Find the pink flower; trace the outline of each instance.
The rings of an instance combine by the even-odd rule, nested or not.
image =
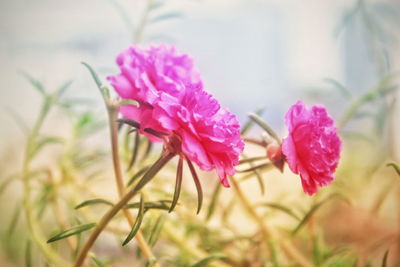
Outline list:
[[[117,58],[117,63],[121,71],[120,74],[108,77],[108,79],[121,98],[135,100],[140,103],[139,107],[128,105],[120,107],[120,111],[124,117],[137,121],[141,124],[140,132],[148,136],[154,143],[162,140],[143,131],[148,128],[169,134],[166,138],[179,137],[181,144],[181,152],[185,157],[194,162],[203,170],[209,171],[215,168],[224,186],[230,186],[226,175],[234,175],[235,171],[234,167],[238,162],[239,156],[243,150],[244,144],[240,136],[240,126],[235,116],[227,110],[221,107],[216,99],[210,94],[203,90],[203,85],[199,73],[194,67],[192,59],[187,55],[181,54],[172,46],[161,45],[143,49],[137,46],[132,46],[122,52]]]
[[[317,192],[317,186],[325,186],[331,183],[334,178],[334,173],[338,165],[341,149],[341,141],[337,134],[337,130],[332,119],[328,114],[324,106],[319,105],[315,105],[310,108],[306,107],[303,102],[299,101],[290,108],[285,117],[287,127],[289,131],[289,135],[283,140],[282,149],[291,170],[295,173],[300,175],[304,192],[311,195]]]

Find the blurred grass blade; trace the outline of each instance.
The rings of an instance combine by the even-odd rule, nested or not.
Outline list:
[[[43,149],[46,145],[51,144],[61,144],[64,142],[62,138],[58,137],[53,137],[49,136],[51,137],[41,137],[35,144],[30,152],[30,157],[32,157],[38,153],[39,153],[41,149]]]
[[[256,161],[265,160],[267,159],[266,156],[260,156],[258,157],[244,158],[240,160],[238,165],[239,165],[252,162]]]
[[[389,166],[393,167],[393,168],[400,177],[400,165],[394,162],[390,162],[392,163],[389,163],[385,166],[391,167]]]
[[[64,83],[56,90],[56,94],[57,98],[60,98],[71,85],[74,82],[71,80],[69,80]]]
[[[296,228],[291,232],[292,236],[296,235],[299,231],[308,221],[312,216],[319,208],[330,200],[336,197],[339,197],[345,201],[350,204],[348,201],[348,199],[343,196],[339,194],[334,193],[318,203],[317,203],[311,207],[309,211],[307,212],[303,218],[299,223]]]
[[[151,166],[149,165],[146,166],[141,169],[131,177],[132,178],[128,181],[127,186],[130,186],[132,184],[139,178],[148,170],[149,170]]]
[[[46,94],[43,84],[39,81],[31,76],[31,75],[26,72],[22,72],[24,71],[20,72],[19,72],[22,76],[26,78],[37,91],[43,96],[47,95]]]
[[[302,219],[297,215],[290,209],[282,205],[275,203],[260,203],[259,205],[267,206],[268,207],[279,210],[296,219],[300,221]]]
[[[192,163],[188,158],[187,160],[186,160],[195,183],[196,188],[198,195],[198,202],[197,215],[200,211],[202,206],[203,198],[203,194],[202,187],[195,169]]]
[[[217,204],[221,189],[222,186],[221,186],[220,182],[217,182],[214,190],[212,196],[208,209],[207,215],[206,217],[206,221],[208,221],[211,217],[213,214],[215,210],[216,204]]]
[[[133,145],[133,149],[131,158],[127,169],[128,171],[132,168],[136,161],[139,149],[140,143],[140,135],[138,131],[136,131]]]
[[[248,120],[244,126],[243,126],[241,131],[241,135],[245,135],[251,128],[254,124],[254,121],[250,119],[248,119]],[[255,111],[254,113],[258,115],[258,116],[262,116],[263,112],[264,114],[265,108],[266,107],[262,108],[261,108]]]
[[[339,90],[344,97],[348,97],[348,98],[352,96],[352,95],[348,89],[340,83],[337,81],[333,79],[329,78],[325,78],[324,81],[332,85]]]
[[[158,239],[162,229],[166,220],[166,214],[161,214],[157,219],[157,220],[151,232],[148,243],[150,247],[153,247],[156,243]]]
[[[153,142],[151,141],[147,138],[146,139],[147,144],[146,147],[145,152],[144,152],[142,157],[141,160],[142,162],[146,160],[148,156],[149,156],[153,146]]]
[[[238,173],[253,172],[255,170],[262,169],[266,167],[272,166],[272,163],[268,162],[269,163],[266,163],[254,166],[247,169],[241,170],[237,170]]]
[[[74,209],[79,209],[83,207],[99,204],[105,204],[111,206],[115,205],[111,202],[107,200],[99,198],[97,198],[95,199],[87,200],[76,206]]]
[[[225,256],[221,255],[212,255],[210,256],[205,258],[192,265],[191,267],[204,267],[209,266],[209,264],[213,261],[218,259],[222,259],[226,258]]]
[[[11,117],[15,122],[17,125],[25,135],[29,135],[29,131],[30,131],[28,126],[22,117],[17,111],[10,107],[7,107],[6,109],[8,113],[9,113]]]
[[[98,267],[106,267],[106,264],[104,263],[98,258],[93,254],[92,255],[92,252],[90,256],[96,265]]]
[[[183,14],[179,12],[169,12],[155,17],[149,20],[149,24],[155,23],[157,22],[161,22],[166,20],[175,19],[179,19],[183,18]]]
[[[251,113],[247,116],[256,123],[268,133],[271,137],[275,139],[278,144],[282,143],[279,137],[271,127],[260,117],[257,114]]]
[[[387,267],[387,263],[389,252],[389,250],[387,250],[384,255],[382,262],[382,267]]]
[[[34,266],[32,260],[31,243],[31,242],[29,239],[26,244],[25,253],[25,263],[26,267],[32,267]]]
[[[96,223],[90,223],[88,224],[80,225],[67,230],[60,233],[54,236],[47,241],[47,243],[49,243],[57,241],[61,239],[63,239],[70,236],[75,235],[88,230],[96,226]]]
[[[10,222],[10,224],[6,233],[7,235],[7,239],[10,240],[14,233],[18,223],[22,209],[20,204],[17,204],[14,211],[12,218]]]
[[[260,189],[261,196],[262,195],[264,195],[265,191],[265,187],[262,175],[258,170],[257,168],[256,168],[252,170],[254,174],[257,179]],[[253,168],[255,167],[253,162],[251,161],[247,163],[249,164],[251,168]],[[245,158],[247,158],[244,155],[242,156]],[[261,166],[263,165],[258,165]]]
[[[12,176],[11,176],[7,178],[3,181],[2,182],[0,185],[0,196],[5,192],[8,187],[16,178],[13,174]]]
[[[138,214],[134,226],[133,226],[131,231],[128,235],[124,242],[123,242],[122,246],[124,246],[132,240],[132,239],[136,234],[140,228],[144,216],[145,210],[145,208],[143,194],[141,194],[140,203]]]
[[[183,172],[183,157],[179,157],[178,167],[177,170],[176,177],[176,181],[173,199],[169,210],[168,213],[172,212],[176,205],[178,201],[180,194],[182,182]]]

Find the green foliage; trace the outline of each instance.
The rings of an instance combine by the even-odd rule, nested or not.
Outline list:
[[[97,223],[88,223],[90,224],[79,225],[69,229],[61,232],[55,235],[48,240],[47,243],[51,243],[68,237],[74,235],[76,235],[85,231],[89,230],[97,225],[95,224]]]
[[[124,246],[129,243],[139,230],[145,213],[145,203],[143,197],[143,195],[141,195],[140,201],[138,214],[134,225],[131,231],[124,241],[122,245]]]

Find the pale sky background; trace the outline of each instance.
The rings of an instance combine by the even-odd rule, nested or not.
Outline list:
[[[184,15],[183,19],[174,19],[149,26],[145,31],[146,43],[163,40],[176,45],[180,51],[191,54],[204,78],[207,89],[243,121],[249,111],[265,106],[267,110],[264,118],[283,133],[283,116],[288,107],[301,97],[309,104],[313,104],[321,89],[332,94],[332,98],[325,103],[333,115],[339,117],[345,104],[336,91],[324,82],[323,78],[333,78],[348,86],[357,94],[364,92],[376,82],[377,73],[368,57],[368,49],[356,23],[351,25],[337,37],[335,33],[345,12],[356,3],[351,0],[324,1],[318,0],[168,0],[164,8],[158,11],[177,10]],[[11,107],[16,110],[29,122],[34,118],[39,107],[39,96],[19,74],[18,70],[26,71],[43,82],[51,90],[70,78],[75,81],[66,95],[70,97],[81,96],[92,99],[98,104],[94,107],[102,113],[101,99],[90,77],[80,62],[88,62],[104,77],[117,71],[114,61],[118,52],[128,46],[131,40],[128,30],[109,0],[72,0],[68,1],[52,0],[1,0],[0,5],[0,89],[0,120],[2,124],[0,132],[0,145],[9,144],[10,140],[17,143],[23,139],[5,109]],[[124,7],[133,20],[137,20],[141,10],[141,0],[119,0],[119,4]],[[390,54],[394,70],[399,64],[398,55]],[[55,131],[62,131],[61,123],[55,117],[52,125],[57,125]],[[397,1],[387,1],[393,5]],[[400,150],[397,137],[397,146]]]

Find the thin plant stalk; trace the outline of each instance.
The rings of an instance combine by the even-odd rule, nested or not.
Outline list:
[[[253,206],[243,192],[240,187],[237,181],[232,177],[231,181],[238,197],[242,204],[245,209],[249,214],[258,224],[266,242],[270,239],[277,239],[277,233],[273,232],[265,222],[261,216],[256,212]],[[289,240],[279,240],[280,245],[282,249],[286,254],[290,258],[301,266],[304,267],[312,267],[313,265],[295,248]]]
[[[168,152],[163,154],[160,158],[144,175],[141,181],[133,188],[122,197],[119,202],[114,205],[103,217],[91,234],[82,249],[79,254],[76,262],[74,266],[78,267],[82,266],[87,255],[94,243],[97,239],[100,234],[106,227],[113,217],[140,191],[163,167],[167,162],[176,155]]]
[[[31,153],[34,145],[35,140],[36,140],[45,118],[49,112],[52,104],[52,97],[47,96],[36,121],[31,132],[28,137],[23,164],[22,170],[23,190],[23,206],[29,231],[30,237],[35,244],[42,252],[46,259],[50,262],[58,266],[65,267],[71,266],[67,262],[58,255],[46,242],[45,236],[39,227],[39,223],[33,213],[33,207],[31,201],[31,189],[29,172],[29,168],[32,157]]]
[[[123,178],[119,153],[118,134],[118,126],[116,122],[118,115],[117,108],[112,105],[107,105],[107,109],[108,113],[111,143],[113,164],[115,176],[119,197],[122,198],[125,194],[125,190]],[[145,239],[141,230],[139,229],[135,236],[138,245],[144,256],[149,260],[155,261],[155,257]],[[128,209],[124,209],[123,213],[129,223],[131,228],[134,226],[136,220],[132,215]],[[155,262],[154,266],[158,267],[160,266],[158,262]]]

